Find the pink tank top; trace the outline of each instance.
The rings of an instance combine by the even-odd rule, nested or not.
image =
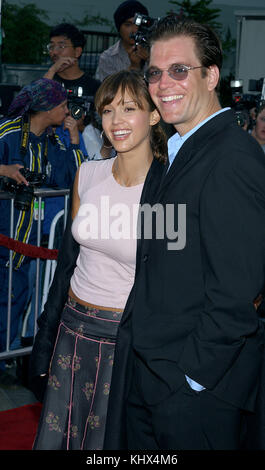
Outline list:
[[[124,308],[134,280],[135,272],[137,237],[137,217],[143,184],[130,187],[121,186],[116,181],[112,173],[112,167],[115,159],[111,159],[85,162],[81,165],[79,175],[79,185],[78,189],[80,200],[80,207],[72,225],[72,235],[80,245],[80,251],[75,270],[71,279],[71,287],[75,295],[85,301],[97,305],[114,308]]]

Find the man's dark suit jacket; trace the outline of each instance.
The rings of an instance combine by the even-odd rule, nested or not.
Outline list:
[[[152,239],[141,240],[138,245],[135,283],[128,300],[120,325],[115,355],[104,449],[126,449],[125,405],[132,378],[133,365],[136,357],[141,375],[141,390],[147,404],[152,405],[164,400],[178,389],[185,379],[185,374],[205,387],[218,397],[249,413],[255,409],[264,344],[264,327],[253,305],[253,301],[265,285],[265,161],[264,154],[256,141],[237,125],[233,111],[224,111],[197,130],[182,146],[168,172],[163,171],[157,161],[153,162],[145,183],[141,202],[152,204],[175,204],[175,231],[178,229],[178,204],[186,204],[186,245],[182,250],[168,251],[168,239],[155,239],[155,228]]]

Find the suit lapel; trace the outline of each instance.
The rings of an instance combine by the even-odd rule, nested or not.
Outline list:
[[[192,157],[193,153],[192,151],[193,147],[193,136],[191,136],[182,146],[179,151],[169,169],[163,173],[160,184],[159,189],[157,193],[157,200],[160,200],[164,192],[173,180],[175,184],[177,180],[181,175],[181,170],[188,164]]]
[[[154,159],[147,175],[143,189],[140,202],[142,204],[147,203],[152,204],[154,200],[156,203],[158,189],[161,183],[161,179],[166,172],[167,168],[167,165],[165,165],[156,159]]]
[[[186,140],[180,149],[168,171],[163,173],[159,189],[157,193],[157,198],[155,202],[159,201],[168,187],[174,181],[174,185],[182,175],[182,170],[193,161],[193,157],[197,157],[202,147],[208,144],[215,135],[223,130],[223,128],[229,125],[237,125],[233,111],[230,110],[222,112],[203,125]]]
[[[164,174],[166,170],[165,165],[156,159],[154,159],[147,175],[144,185],[140,201],[141,206],[146,203],[152,205],[156,203],[158,190],[161,182],[161,178],[163,174]],[[136,268],[136,275],[140,265],[141,253],[142,241],[138,236],[137,241]],[[140,222],[138,219],[138,223]]]

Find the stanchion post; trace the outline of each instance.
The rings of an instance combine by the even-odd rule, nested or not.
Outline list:
[[[9,255],[9,270],[8,291],[8,295],[7,316],[7,321],[6,342],[6,351],[9,352],[10,348],[10,343],[11,325],[12,303],[12,285],[13,263],[13,252],[14,251],[10,250]],[[10,238],[13,238],[14,234],[14,198],[11,199],[10,210]]]
[[[36,335],[37,331],[37,321],[39,314],[39,307],[40,285],[40,258],[36,258],[36,272],[35,283],[36,287],[35,294],[35,307],[34,328],[34,336]],[[38,198],[38,213],[37,234],[37,247],[40,247],[41,243],[41,223],[42,213],[41,215],[42,209],[42,198],[40,195]]]
[[[69,194],[65,194],[64,199],[64,228],[65,230],[67,219],[68,208],[69,198]]]

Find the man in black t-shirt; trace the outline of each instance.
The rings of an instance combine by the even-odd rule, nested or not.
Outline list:
[[[50,41],[47,47],[52,63],[44,77],[62,83],[67,91],[72,90],[74,97],[77,93],[78,87],[82,87],[82,91],[81,95],[90,97],[94,96],[101,82],[95,79],[81,69],[79,65],[79,60],[82,54],[85,43],[85,35],[73,25],[68,23],[63,23],[54,27],[50,32]],[[84,112],[78,120],[78,130],[82,133],[86,125],[94,122],[94,107],[91,106],[89,99],[87,105],[84,106]],[[68,106],[70,104],[68,98]]]
[[[53,63],[47,72],[44,77],[60,82],[64,84],[65,89],[71,89],[82,86],[83,90],[83,95],[89,96],[93,96],[100,85],[99,81],[94,79],[87,73],[80,69],[79,62],[79,58],[81,57],[85,43],[85,38],[82,32],[78,30],[75,26],[67,23],[63,23],[51,29],[50,36],[50,41],[47,47],[49,52],[50,58]]]

